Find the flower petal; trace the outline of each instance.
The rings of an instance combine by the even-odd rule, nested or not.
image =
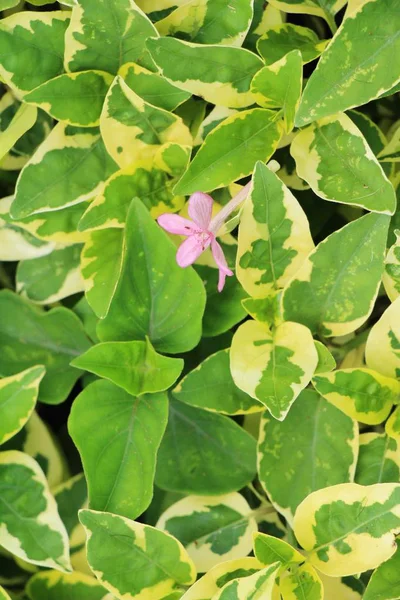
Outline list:
[[[176,257],[177,262],[180,267],[186,267],[194,263],[196,260],[202,253],[205,249],[201,239],[197,235],[192,235],[185,240],[179,247],[177,252]]]
[[[168,213],[164,213],[158,217],[157,221],[160,226],[169,233],[189,236],[198,231],[198,227],[191,221],[180,216],[176,214]]]
[[[204,230],[207,230],[211,220],[212,213],[213,201],[212,197],[208,195],[201,192],[196,192],[190,196],[189,201],[188,211],[189,215],[194,222],[200,227]]]
[[[222,249],[218,242],[214,238],[211,243],[211,248],[214,259],[219,269],[219,274],[218,291],[221,292],[225,284],[226,276],[232,276],[233,272],[229,269]]]

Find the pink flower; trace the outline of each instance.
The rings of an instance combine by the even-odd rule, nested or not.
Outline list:
[[[185,235],[187,239],[179,246],[176,257],[178,265],[182,267],[186,267],[194,263],[201,254],[210,246],[213,257],[219,269],[219,274],[218,291],[221,292],[225,283],[226,276],[232,276],[233,272],[229,269],[222,249],[216,238],[217,231],[216,227],[220,228],[221,222],[216,218],[212,220],[212,215],[213,199],[207,194],[200,192],[196,192],[190,196],[188,211],[191,220],[187,219],[175,214],[166,213],[161,215],[157,220],[160,226],[171,234]]]

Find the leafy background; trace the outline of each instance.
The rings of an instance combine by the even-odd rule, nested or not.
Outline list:
[[[11,599],[265,600],[394,600],[400,597],[400,552],[395,543],[400,527],[400,289],[400,213],[396,211],[399,171],[400,0],[199,0],[67,0],[63,2],[0,0],[0,261],[0,598]],[[196,191],[213,192],[215,213],[251,180],[250,196],[219,232],[219,240],[235,273],[217,293],[218,273],[208,249],[191,268],[181,269],[174,260],[179,237],[166,234],[154,220],[166,211],[187,215],[187,197]]]

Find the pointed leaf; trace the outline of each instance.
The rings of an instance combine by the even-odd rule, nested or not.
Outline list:
[[[156,476],[156,486],[167,490],[205,495],[218,495],[239,490],[253,479],[256,468],[256,453],[255,440],[232,420],[227,417],[196,408],[171,399],[168,426],[158,454]]]
[[[68,574],[52,571],[46,571],[35,574],[29,581],[26,588],[26,591],[30,600],[59,600],[63,598],[69,598],[69,600],[106,600],[106,591],[103,586],[99,584],[95,578],[83,573],[76,572]]]
[[[68,539],[67,533],[58,514],[56,502],[51,494],[44,474],[36,461],[27,455],[13,450],[0,453],[0,521],[1,525],[0,540],[1,546],[27,562],[38,565],[65,571],[70,571]]]
[[[356,422],[311,390],[304,390],[283,422],[278,422],[265,414],[261,422],[258,452],[258,470],[260,480],[274,506],[291,523],[297,506],[314,490],[353,480],[358,450],[358,428]]]
[[[319,56],[326,46],[327,40],[320,40],[315,32],[311,29],[288,23],[283,23],[269,28],[260,38],[257,43],[257,49],[267,65],[270,65],[281,59],[289,52],[293,50],[300,50],[303,63],[307,63],[313,60]]]
[[[192,268],[183,269],[178,266],[175,259],[176,250],[174,245],[152,219],[140,200],[135,200],[128,213],[123,250],[123,258],[121,275],[107,315],[99,324],[98,333],[101,341],[118,341],[145,340],[146,334],[157,351],[175,354],[189,350],[196,346],[200,338],[202,317],[205,303],[205,294],[202,282]]]
[[[209,192],[218,187],[225,186],[251,173],[258,160],[266,162],[274,152],[279,142],[281,135],[281,128],[273,111],[259,108],[239,112],[229,117],[211,131],[183,176],[175,187],[174,193],[188,195],[197,191]]]
[[[75,399],[69,420],[69,432],[81,455],[84,469],[88,484],[90,507],[96,510],[108,510],[133,519],[143,513],[150,503],[153,493],[153,483],[157,451],[167,423],[167,398],[165,394],[132,396],[109,381],[100,380],[92,383]]]
[[[274,418],[280,420],[284,419],[299,394],[309,382],[317,365],[318,357],[310,331],[305,327],[297,323],[289,322],[282,323],[272,333],[266,324],[255,321],[246,321],[234,334],[230,353],[231,357],[231,370],[234,381],[237,386],[251,396],[266,406]]]
[[[295,160],[298,174],[302,179],[306,180],[317,195],[326,200],[357,206],[379,213],[393,214],[396,207],[396,196],[392,185],[386,176],[382,168],[362,134],[347,115],[340,113],[334,116],[322,119],[298,133],[291,144],[291,153]]]
[[[190,585],[195,581],[196,572],[193,564],[180,542],[168,534],[147,525],[105,512],[81,510],[80,519],[87,532],[87,553],[89,565],[103,586],[119,599],[124,600],[140,599],[163,600],[179,585]]]
[[[366,349],[366,362],[368,367],[388,377],[396,378],[400,378],[400,298],[397,298],[385,311],[379,320],[375,323],[370,332],[367,340]]]
[[[319,331],[326,336],[337,336],[352,332],[363,324],[371,313],[378,291],[383,270],[383,262],[389,221],[389,217],[385,215],[368,214],[352,222],[330,235],[312,252],[286,287],[283,294],[283,303],[284,319],[304,323],[314,332]],[[368,268],[368,279],[364,276]]]
[[[332,576],[344,576],[356,574],[374,568],[391,557],[396,551],[394,536],[400,528],[400,484],[385,483],[368,486],[347,483],[319,490],[309,495],[297,509],[294,521],[294,531],[297,539],[303,548],[307,551],[310,562],[325,574]]]
[[[393,87],[399,81],[400,61],[400,14],[397,0],[392,0],[383,4],[377,0],[363,0],[355,3],[353,9],[348,10],[346,17],[328,47],[324,52],[318,65],[308,81],[296,119],[296,126],[302,126],[316,119],[366,103]],[[360,36],[359,31],[364,31],[367,36]]]
[[[166,357],[157,353],[147,338],[147,341],[117,342],[108,342],[97,344],[73,361],[72,366],[88,371],[111,381],[131,394],[137,396],[148,393],[153,393],[165,390],[173,385],[183,369],[184,363],[183,359]]]
[[[275,290],[283,287],[296,272],[314,247],[306,215],[291,192],[273,172],[259,161],[254,172],[251,189],[243,207],[239,229],[236,274],[243,287],[252,297],[261,298],[271,294]]]
[[[0,379],[0,444],[2,444],[19,432],[31,416],[35,406],[39,390],[39,385],[45,374],[45,369],[41,366],[35,366],[16,375]]]

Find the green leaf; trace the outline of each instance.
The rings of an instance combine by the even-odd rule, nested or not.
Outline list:
[[[72,361],[71,365],[83,370],[86,370],[111,381],[131,394],[135,396],[148,393],[153,393],[165,390],[172,386],[182,371],[184,364],[183,359],[166,357],[157,353],[147,338],[147,341],[115,342],[108,342],[97,344],[91,348],[85,353]]]
[[[389,217],[372,213],[359,218],[325,238],[308,257],[292,280],[287,285],[283,294],[283,304],[284,318],[305,324],[314,332],[318,331],[326,336],[339,336],[353,331],[364,323],[372,311],[378,291],[383,270],[383,264],[389,221]],[[368,278],[364,275],[368,268]]]
[[[58,404],[66,398],[81,373],[69,366],[70,360],[88,349],[90,343],[84,332],[81,323],[73,312],[63,307],[58,307],[47,312],[43,312],[15,294],[7,290],[2,290],[0,294],[0,344],[2,351],[0,358],[0,375],[5,376],[10,376],[21,370],[40,364],[46,366],[46,372],[40,387],[39,401],[51,404]]]
[[[398,544],[395,554],[387,561],[378,566],[378,568],[374,571],[363,596],[363,600],[396,600],[400,595],[400,579],[399,575],[400,569],[400,550]]]
[[[82,233],[77,230],[78,223],[88,205],[87,201],[63,209],[33,215],[20,220],[15,220],[10,217],[9,212],[10,206],[13,200],[13,196],[0,199],[0,218],[7,222],[12,227],[17,227],[40,240],[66,245],[84,242],[88,236],[86,232]],[[47,246],[49,252],[53,246]]]
[[[213,597],[213,600],[251,600],[258,597],[267,600],[272,600],[278,571],[281,565],[278,561],[252,575],[243,577],[237,578],[229,582],[222,588],[220,592]]]
[[[230,415],[245,414],[257,412],[263,409],[262,405],[235,386],[230,370],[229,349],[224,349],[209,356],[195,369],[187,374],[172,391],[173,396],[178,400],[187,404],[214,412]]]
[[[252,105],[254,100],[250,91],[250,84],[253,77],[263,66],[261,59],[256,55],[242,48],[213,45],[194,44],[169,37],[148,40],[147,46],[156,65],[163,76],[169,81],[187,92],[197,95],[214,104],[235,108],[241,108]]]
[[[251,189],[243,207],[239,229],[236,275],[246,292],[254,298],[261,298],[273,294],[275,290],[283,287],[297,271],[314,247],[306,215],[292,193],[268,167],[258,161],[254,172]]]
[[[58,514],[56,502],[51,494],[45,477],[37,462],[32,458],[20,452],[13,450],[0,453],[0,519],[1,526],[0,541],[1,546],[26,561],[30,563],[69,572],[70,568],[68,542],[68,537],[65,529]]]
[[[180,117],[165,110],[149,104],[133,91],[120,76],[117,76],[107,94],[100,120],[100,128],[105,145],[110,155],[121,168],[129,167],[138,162],[144,161],[151,166],[153,161],[157,166],[173,172],[175,167],[167,156],[168,150],[178,153],[177,157],[182,164],[177,165],[179,175],[186,166],[192,143],[192,137],[189,130]]]
[[[11,600],[11,599],[7,592],[0,586],[0,600]]]
[[[324,587],[322,582],[316,571],[311,565],[306,563],[300,566],[291,567],[290,571],[283,575],[282,579],[280,581],[279,590],[283,600],[301,600],[305,599],[310,600],[322,600],[326,597],[324,593]]]
[[[26,11],[13,14],[0,22],[0,75],[15,92],[20,95],[35,88],[50,79],[57,76],[63,72],[64,42],[64,35],[69,22],[69,13],[63,11],[41,12]]]
[[[272,27],[267,30],[265,34],[261,36],[257,43],[257,50],[268,66],[280,60],[292,50],[298,50],[301,52],[302,62],[307,63],[318,57],[324,49],[328,40],[320,40],[315,32],[311,29],[288,23],[283,23]]]
[[[53,491],[55,499],[57,503],[59,514],[68,534],[70,542],[71,553],[80,550],[85,541],[85,534],[83,528],[78,519],[78,511],[86,506],[88,497],[86,480],[82,472],[56,487]]]
[[[400,294],[400,231],[396,229],[394,232],[396,239],[395,243],[390,247],[385,259],[385,268],[382,280],[386,292],[391,302],[394,302]]]
[[[0,444],[2,444],[19,432],[31,416],[35,406],[39,390],[39,385],[45,374],[45,369],[41,366],[35,366],[13,376],[0,379]]]
[[[285,565],[292,563],[300,563],[304,561],[304,556],[290,545],[286,542],[275,537],[258,532],[254,536],[254,553],[257,559],[264,565],[270,565],[278,561]]]
[[[119,70],[119,74],[129,87],[139,95],[145,102],[162,109],[169,111],[173,111],[180,105],[191,97],[191,94],[173,85],[159,74],[152,72],[136,63],[127,63]]]
[[[116,288],[121,270],[122,264],[123,231],[119,229],[111,228],[92,232],[82,251],[80,269],[84,284],[85,292],[88,303],[99,318],[103,318],[106,316]],[[107,248],[107,252],[103,252],[104,248]]]
[[[366,351],[366,362],[368,367],[382,374],[387,377],[396,378],[400,377],[400,298],[397,298],[385,311],[377,322],[373,326],[367,338]]]
[[[316,340],[314,340],[315,347],[317,351],[318,355],[318,363],[315,372],[315,374],[321,373],[325,373],[334,370],[336,367],[336,362],[333,356],[326,346],[322,343]]]
[[[187,586],[195,582],[196,572],[193,564],[180,542],[168,534],[147,525],[108,513],[89,510],[81,510],[80,519],[87,532],[87,555],[89,564],[94,573],[104,587],[117,597],[125,600],[140,599],[162,600],[175,590],[178,585]]]
[[[296,162],[297,172],[300,177],[308,182],[315,194],[326,200],[356,206],[379,213],[393,214],[396,208],[396,196],[392,185],[386,176],[382,168],[362,134],[346,114],[338,114],[320,120],[297,134],[291,145],[291,153]]]
[[[257,103],[264,108],[271,109],[282,109],[285,127],[285,131],[288,133],[294,128],[294,117],[299,105],[302,88],[302,58],[299,50],[293,50],[277,61],[269,66],[263,67],[254,77],[251,84],[251,90]]]
[[[258,160],[266,162],[274,152],[279,142],[281,135],[281,127],[274,112],[266,109],[257,108],[237,113],[227,118],[210,132],[196,155],[190,164],[188,169],[175,187],[174,193],[188,195],[197,191],[211,191],[218,187],[225,186],[251,173]]]
[[[297,507],[312,491],[332,485],[353,480],[358,450],[358,428],[356,422],[311,390],[304,390],[283,422],[279,422],[264,414],[260,428],[260,436],[258,450],[258,470],[260,480],[274,506],[291,522]]]
[[[16,287],[17,291],[23,296],[36,303],[43,304],[51,304],[79,292],[83,291],[84,287],[80,271],[80,258],[82,246],[79,244],[78,244],[55,250],[45,256],[21,261],[17,266]]]
[[[397,551],[393,536],[399,531],[400,521],[399,513],[400,499],[400,484],[387,483],[365,486],[347,483],[319,490],[309,495],[297,509],[294,521],[294,532],[298,541],[307,552],[309,561],[320,570],[330,576],[338,577],[356,574],[376,567],[391,557]]]
[[[134,200],[128,213],[124,243],[121,275],[107,315],[98,325],[98,335],[102,341],[121,341],[144,340],[147,335],[157,351],[174,354],[192,349],[199,342],[201,331],[201,323],[205,302],[205,291],[200,279],[192,268],[182,269],[175,262],[176,247],[152,219],[147,210],[139,200]]]
[[[231,359],[231,370],[234,382],[242,390],[266,406],[274,418],[281,420],[285,418],[296,398],[309,382],[317,366],[318,356],[310,331],[302,325],[292,322],[281,323],[272,333],[267,324],[254,321],[245,321],[234,334],[230,353]]]
[[[76,73],[69,73],[61,75],[42,84],[24,97],[24,101],[40,107],[56,119],[75,126],[92,127],[98,125],[103,104],[108,89],[113,79],[109,73],[95,70]]]
[[[383,3],[376,0],[363,0],[356,3],[351,7],[329,46],[324,52],[316,69],[312,74],[306,86],[296,119],[296,126],[302,126],[316,119],[366,103],[393,87],[399,81],[400,61],[400,16],[398,0],[393,0]],[[359,31],[364,31],[366,35],[360,36]]]
[[[100,380],[92,383],[75,399],[69,419],[68,425],[70,434],[80,453],[88,485],[90,507],[96,510],[108,510],[134,519],[145,511],[151,500],[153,493],[153,483],[157,451],[167,423],[167,399],[165,394],[132,396],[111,382]]]
[[[370,369],[358,368],[349,368],[314,376],[312,382],[317,392],[324,397],[350,417],[363,423],[376,425],[384,421],[388,416],[394,403],[398,403],[400,399],[400,381],[382,376],[377,372]]]
[[[206,572],[219,563],[248,555],[252,548],[252,534],[257,531],[257,523],[248,504],[241,494],[234,493],[221,496],[188,496],[169,507],[161,516],[157,523],[156,527],[168,532],[176,538],[183,544],[194,563],[198,572]]]
[[[168,490],[205,495],[217,495],[239,490],[253,479],[256,468],[256,455],[255,440],[251,436],[228,417],[193,407],[171,399],[168,426],[158,454],[156,476],[155,480],[158,487]]]
[[[76,128],[59,123],[19,174],[15,198],[11,207],[11,215],[13,219],[21,219],[33,214],[65,208],[84,201],[92,197],[101,187],[103,183],[116,169],[116,165],[107,153],[97,129],[92,130]]]
[[[68,467],[63,453],[61,447],[48,427],[34,411],[25,425],[22,430],[2,446],[1,450],[17,450],[26,453],[37,461],[44,473],[51,490],[58,486],[69,477]]]
[[[37,119],[37,108],[23,104],[22,103],[12,118],[7,128],[0,131],[0,162],[15,145],[24,134],[33,127]]]
[[[377,483],[395,483],[399,481],[400,475],[400,446],[397,440],[384,434],[373,432],[360,434],[360,443],[355,482],[364,485],[369,485]]]
[[[246,314],[241,301],[247,296],[236,277],[228,277],[222,292],[218,291],[218,282],[219,274],[217,269],[204,265],[196,265],[195,270],[201,277],[204,283],[207,295],[207,299],[206,306],[203,318],[203,337],[214,337],[226,332],[239,322],[243,320]]]
[[[30,600],[59,600],[65,598],[72,600],[105,600],[106,595],[106,591],[102,585],[98,583],[96,579],[85,574],[77,572],[67,574],[54,571],[47,571],[38,573],[31,578],[27,584],[26,591]]]
[[[173,35],[179,38],[202,44],[221,44],[225,46],[241,46],[251,23],[253,12],[252,0],[236,0],[234,11],[227,0],[192,0],[191,2],[177,6],[169,15],[157,22],[156,26],[159,33],[164,36]]]
[[[301,14],[316,15],[326,19],[333,27],[334,23],[333,16],[346,4],[346,0],[272,0],[271,4],[282,11],[290,13]]]
[[[132,0],[118,0],[118,2],[109,2],[105,0],[80,0],[74,3],[70,25],[66,33],[66,47],[65,62],[67,70],[74,72],[89,69],[98,69],[115,75],[120,67],[128,62],[149,61],[149,57],[145,47],[146,38],[158,36],[157,31],[150,21]]]
[[[184,200],[182,196],[175,197],[172,192],[173,181],[168,176],[166,171],[154,165],[151,160],[136,163],[132,166],[119,170],[108,179],[102,191],[91,203],[79,223],[79,230],[81,231],[114,227],[124,228],[130,203],[133,197],[138,197],[148,209],[154,218],[166,212],[174,212],[183,207]]]
[[[182,600],[212,600],[222,587],[231,580],[250,575],[262,569],[263,565],[254,557],[246,557],[244,558],[225,561],[215,566],[211,569],[202,577],[182,596]]]

